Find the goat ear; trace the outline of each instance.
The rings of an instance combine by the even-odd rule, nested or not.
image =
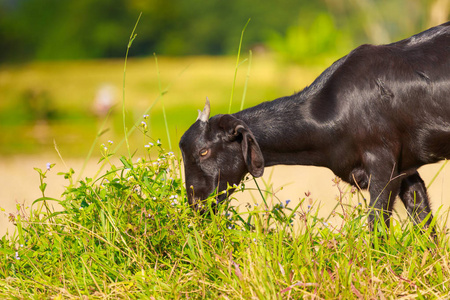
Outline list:
[[[241,145],[242,152],[248,171],[255,177],[259,177],[263,175],[264,169],[264,159],[262,153],[258,144],[253,134],[246,124],[242,121],[230,115],[223,115],[220,119],[219,126],[224,129],[228,136],[229,141],[236,140],[238,136],[242,136]]]
[[[241,125],[237,125],[236,132],[242,133],[242,139],[241,146],[243,155],[248,169],[251,174],[255,177],[262,177],[264,170],[264,159],[262,153],[258,144],[252,132],[247,128]]]

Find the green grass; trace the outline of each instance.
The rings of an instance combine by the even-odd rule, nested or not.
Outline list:
[[[338,205],[331,214],[341,216],[342,224],[318,217],[317,209],[304,199],[297,203],[284,203],[271,199],[271,193],[262,191],[262,203],[275,203],[234,207],[225,202],[217,214],[198,215],[188,207],[179,169],[180,163],[173,153],[167,153],[157,144],[145,148],[146,155],[132,161],[124,157],[115,158],[108,150],[104,152],[104,161],[110,167],[96,178],[86,178],[77,183],[72,178],[73,173],[60,174],[68,179],[66,191],[60,200],[45,198],[45,176],[53,170],[37,170],[41,175],[43,197],[34,202],[31,211],[22,207],[13,219],[17,227],[15,234],[4,236],[0,241],[0,297],[9,299],[38,298],[81,298],[88,295],[90,299],[144,298],[151,299],[297,299],[307,298],[342,299],[376,298],[397,299],[401,297],[423,299],[448,298],[450,294],[449,243],[444,233],[440,233],[437,245],[408,222],[402,223],[394,220],[389,236],[382,236],[382,241],[366,229],[366,205]],[[351,203],[356,194],[347,193],[342,203]],[[63,208],[56,211],[50,208],[53,203],[57,203]]]

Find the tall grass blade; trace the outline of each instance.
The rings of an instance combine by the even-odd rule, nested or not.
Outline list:
[[[127,63],[128,59],[129,51],[133,42],[137,35],[135,33],[138,24],[142,15],[141,11],[137,20],[130,36],[130,37],[126,52],[124,64],[123,84],[122,91],[123,89],[122,102],[122,110],[123,126],[126,144],[129,156],[131,159],[131,153],[128,138],[126,123],[126,119],[125,100],[125,93],[126,75]]]
[[[258,183],[256,179],[254,177],[253,180],[262,199],[266,207],[269,207],[266,201],[266,197],[263,194],[261,188],[260,188]]]
[[[228,113],[230,114],[231,112],[232,103],[233,99],[235,86],[236,82],[237,73],[239,65],[242,42],[245,30],[250,21],[250,18],[245,25],[241,33],[240,41],[239,45],[237,58],[234,76],[232,88],[229,105]]]
[[[165,110],[164,99],[163,97],[165,93],[162,89],[160,73],[159,69],[158,60],[156,55],[154,52],[155,64],[156,62],[156,67],[158,82],[159,92],[159,96],[161,100],[163,116],[165,125],[166,131],[169,147],[170,150],[172,150],[171,140],[169,130],[166,113]]]
[[[242,111],[244,107],[244,104],[246,96],[248,84],[248,79],[249,81],[251,67],[252,57],[252,52],[250,49],[249,51],[248,66],[246,78],[244,86],[244,90],[243,92],[241,104],[240,109],[240,111]]]
[[[448,162],[448,160],[445,160],[441,167],[440,167],[438,171],[427,186],[427,189],[431,188],[430,187],[441,172],[444,168]]]

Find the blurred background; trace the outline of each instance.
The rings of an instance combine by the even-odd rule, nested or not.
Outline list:
[[[71,1],[49,0],[0,0],[0,151],[1,155],[33,154],[52,150],[54,139],[63,153],[72,156],[84,156],[97,132],[97,125],[103,121],[112,106],[111,124],[107,126],[112,135],[123,133],[121,113],[124,58],[130,34],[141,11],[142,15],[136,30],[137,35],[130,49],[130,63],[127,68],[126,105],[130,127],[160,93],[154,54],[160,57],[160,79],[163,89],[171,84],[164,102],[167,108],[168,124],[175,145],[177,133],[175,127],[183,131],[196,115],[196,109],[203,104],[205,96],[210,96],[215,109],[227,105],[229,101],[240,34],[247,21],[251,18],[243,39],[242,56],[246,58],[250,49],[254,55],[247,104],[251,104],[300,90],[328,65],[361,43],[386,43],[402,39],[448,19],[449,0],[418,0],[376,1],[370,0],[266,1],[256,4],[250,0],[211,1],[161,0],[85,0]],[[150,113],[150,129],[154,138],[161,138],[166,146],[167,140],[159,102]],[[287,70],[307,68],[304,73],[292,78]],[[245,80],[237,79],[238,88],[244,86]],[[257,76],[265,77],[267,81],[262,85]],[[244,75],[248,67],[241,65]]]
[[[85,158],[92,156],[86,168],[86,173],[98,171],[97,161],[105,147],[120,153],[126,153],[125,147],[120,147],[124,134],[122,104],[125,103],[125,125],[128,131],[135,130],[130,136],[131,150],[143,151],[145,144],[160,139],[166,149],[179,153],[177,145],[181,135],[195,120],[207,96],[212,100],[212,114],[227,112],[231,96],[240,36],[247,21],[251,19],[245,31],[233,99],[232,112],[238,111],[244,98],[246,107],[301,90],[334,61],[360,44],[367,43],[381,44],[396,41],[449,20],[450,0],[288,0],[266,1],[236,0],[220,1],[170,0],[82,0],[72,1],[50,0],[0,0],[0,206],[3,210],[3,220],[16,209],[15,204],[39,198],[39,177],[32,167],[45,168],[47,163],[57,163],[48,175],[50,196],[59,197],[64,181],[55,174],[73,167],[80,177]],[[141,17],[136,29],[136,36],[129,50],[129,59],[124,73],[124,60],[131,33],[141,12]],[[144,136],[143,115],[148,115],[145,120],[148,132]],[[167,126],[164,121],[163,109],[167,117]]]

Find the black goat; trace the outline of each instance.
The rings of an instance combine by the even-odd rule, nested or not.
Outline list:
[[[370,206],[374,209],[369,216],[370,225],[381,211],[387,225],[395,199],[398,194],[416,223],[422,222],[431,211],[425,185],[417,171],[420,166],[450,158],[450,21],[398,42],[386,45],[362,45],[331,65],[309,86],[299,93],[260,104],[234,114],[217,115],[209,119],[210,106],[208,101],[196,121],[181,138],[180,145],[184,159],[186,183],[189,203],[195,208],[215,190],[224,191],[228,185],[238,184],[248,172],[256,177],[263,175],[264,167],[282,164],[287,165],[310,165],[327,167],[344,180],[370,192]],[[224,193],[217,197],[217,202],[224,200],[228,195]],[[431,215],[426,225],[431,223]]]

